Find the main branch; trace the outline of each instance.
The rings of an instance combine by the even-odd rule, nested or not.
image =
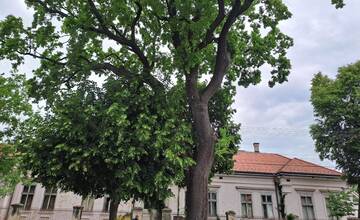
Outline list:
[[[223,26],[217,43],[218,45],[215,64],[214,72],[212,77],[209,83],[202,93],[201,98],[203,101],[208,102],[210,99],[220,87],[230,62],[230,56],[228,52],[227,43],[227,37],[230,30],[237,18],[250,8],[252,4],[255,0],[246,0],[242,5],[240,0],[236,0]]]
[[[198,46],[199,49],[201,49],[205,47],[214,40],[214,33],[216,29],[221,23],[225,17],[225,11],[224,0],[218,0],[218,12],[217,16],[211,24],[207,31],[204,39]]]

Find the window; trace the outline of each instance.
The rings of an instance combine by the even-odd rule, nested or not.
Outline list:
[[[208,212],[209,216],[217,216],[217,193],[215,192],[209,192],[208,195]]]
[[[23,188],[23,193],[22,191],[21,199],[20,203],[24,205],[24,209],[26,210],[30,210],[36,186],[37,185],[33,185],[27,186],[25,185]]]
[[[261,196],[262,200],[263,213],[263,217],[267,219],[271,219],[274,218],[273,208],[272,199],[271,195],[263,195]]]
[[[252,195],[250,194],[241,194],[241,216],[244,218],[251,218],[253,217],[252,202]]]
[[[104,199],[103,208],[103,212],[109,212],[110,207],[110,203],[111,201],[109,196],[105,196]]]
[[[89,196],[88,196],[84,198],[83,197],[81,204],[82,208],[83,206],[83,211],[93,211],[94,201],[95,199]]]
[[[44,199],[43,201],[42,210],[54,210],[54,207],[57,194],[57,189],[55,188],[46,188],[45,191]]]
[[[315,219],[313,203],[312,202],[312,197],[310,196],[301,196],[301,201],[303,213],[303,216],[304,220],[313,220]]]

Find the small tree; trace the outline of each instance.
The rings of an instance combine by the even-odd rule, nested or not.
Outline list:
[[[339,72],[335,80],[325,76],[320,73],[315,76],[312,82],[311,97],[311,101],[313,105],[316,119],[316,124],[311,126],[311,135],[315,141],[316,151],[320,153],[320,159],[326,158],[335,161],[337,165],[343,172],[349,183],[358,184],[358,192],[360,195],[360,138],[359,134],[360,130],[360,62],[355,63],[344,67],[339,68]],[[358,217],[360,218],[360,211]]]
[[[31,111],[31,105],[27,103],[27,96],[24,87],[24,77],[20,75],[9,77],[0,76],[0,197],[4,196],[13,191],[16,184],[24,180],[24,177],[19,167],[19,163],[20,157],[13,143],[13,136],[22,118],[26,117]]]
[[[168,187],[178,179],[184,179],[186,167],[192,164],[192,160],[187,154],[187,146],[191,146],[191,129],[189,124],[176,114],[181,111],[177,109],[167,107],[166,101],[157,99],[151,91],[145,86],[109,77],[101,88],[95,82],[88,81],[78,84],[76,89],[64,91],[60,95],[55,95],[52,104],[45,115],[36,114],[25,122],[18,145],[22,152],[24,169],[30,171],[35,180],[46,186],[56,186],[66,191],[72,191],[83,196],[91,196],[97,198],[107,194],[111,198],[109,220],[116,219],[117,208],[120,201],[147,199],[155,201],[162,201],[171,195]],[[169,101],[175,102],[179,99],[175,98]]]
[[[348,190],[350,191],[334,192],[330,192],[327,199],[327,204],[326,204],[329,211],[329,216],[334,217],[338,220],[343,216],[352,215],[354,211],[354,207],[355,203],[353,200],[352,195],[352,191]]]

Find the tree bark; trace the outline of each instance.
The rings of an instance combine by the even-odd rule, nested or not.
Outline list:
[[[208,109],[208,102],[216,92],[220,88],[230,61],[231,57],[227,47],[227,36],[230,29],[237,17],[249,8],[254,0],[245,0],[242,5],[241,1],[235,1],[223,26],[218,40],[216,58],[213,75],[210,81],[204,90],[200,93],[198,89],[198,75],[199,65],[194,65],[186,75],[186,91],[188,102],[192,115],[192,125],[195,137],[196,148],[193,157],[196,163],[190,170],[187,176],[186,211],[187,220],[207,220],[208,210],[208,181],[214,159],[214,152],[215,144],[217,139],[214,131],[211,125]],[[174,47],[176,48],[181,44],[181,40],[175,37],[179,35],[174,32]],[[221,13],[223,5],[222,1],[219,1],[219,19],[223,20]]]
[[[117,215],[118,207],[120,202],[119,201],[115,199],[111,199],[110,203],[109,216],[109,220],[115,220],[117,219]]]
[[[214,160],[214,147],[216,139],[209,119],[208,104],[191,98],[195,97],[191,94],[190,95],[191,100],[190,104],[193,120],[193,128],[194,128],[197,146],[193,156],[197,164],[190,169],[187,180],[186,207],[186,220],[207,220],[208,210],[208,182],[209,176]]]

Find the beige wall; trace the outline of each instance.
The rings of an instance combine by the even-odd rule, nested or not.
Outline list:
[[[271,195],[272,199],[274,216],[278,216],[277,210],[276,193],[274,183],[274,177],[270,176],[236,175],[216,175],[209,186],[209,190],[217,192],[217,211],[218,215],[221,219],[225,219],[225,212],[231,210],[235,212],[238,218],[241,216],[241,208],[240,197],[241,193],[252,194],[252,201],[254,218],[259,219],[263,218],[263,212],[261,204],[261,195]],[[337,178],[322,178],[285,176],[280,178],[280,183],[283,187],[283,193],[285,193],[286,212],[295,214],[302,218],[302,210],[300,196],[305,195],[311,196],[314,204],[315,215],[318,220],[327,219],[327,213],[325,203],[325,199],[327,191],[340,191],[347,187],[345,182]],[[62,220],[71,219],[72,207],[81,204],[81,197],[70,193],[58,192],[55,204],[55,211],[39,211],[42,205],[45,190],[39,185],[37,185],[31,209],[31,211],[23,211],[22,215],[24,220]],[[185,208],[185,190],[180,188],[180,194],[177,187],[171,187],[174,196],[166,201],[166,205],[172,210],[173,215],[176,215],[179,206],[179,213],[183,216]],[[100,198],[95,200],[93,210],[93,212],[84,212],[82,219],[93,220],[103,220],[107,219],[107,213],[102,212],[104,199]],[[0,220],[4,220],[9,201],[9,197],[0,200]],[[15,190],[11,203],[19,203],[23,187],[19,184]],[[124,214],[131,211],[131,202],[124,203],[119,206],[119,214]],[[143,220],[149,219],[149,213],[144,211]],[[137,202],[135,206],[142,207],[141,203]],[[181,197],[177,199],[178,194]]]
[[[254,219],[259,219],[263,218],[263,212],[261,204],[261,195],[271,195],[273,204],[273,211],[276,218],[278,217],[278,209],[276,199],[276,193],[274,183],[274,177],[270,176],[266,177],[262,176],[244,175],[216,175],[213,179],[209,187],[209,190],[217,192],[218,198],[218,202],[217,206],[218,214],[221,219],[225,219],[225,212],[231,210],[236,212],[238,219],[241,215],[241,201],[240,197],[241,193],[252,194],[252,202]],[[308,195],[312,197],[316,219],[321,220],[328,220],[325,200],[326,196],[329,191],[340,191],[347,188],[346,182],[338,178],[297,177],[293,176],[284,176],[280,178],[280,183],[283,187],[283,192],[286,194],[285,199],[285,207],[286,213],[292,213],[298,216],[301,220],[303,217],[301,202],[301,195]],[[169,201],[169,207],[176,212],[177,208],[177,202],[175,198]],[[180,214],[183,214],[184,206],[184,200],[180,200]],[[177,188],[174,187],[173,192],[177,196]],[[183,199],[184,191],[182,188],[180,195]]]
[[[5,218],[6,214],[8,209],[8,207],[10,200],[10,196],[6,196],[5,198],[0,199],[0,220],[6,219]]]
[[[312,177],[305,178],[295,177],[286,177],[281,179],[281,183],[283,186],[283,191],[286,195],[285,200],[286,208],[286,212],[293,213],[297,215],[301,218],[303,218],[300,196],[302,195],[311,196],[314,205],[315,217],[318,219],[328,219],[328,214],[326,208],[326,204],[325,200],[327,192],[332,191],[339,191],[343,190],[347,187],[345,182],[339,179],[312,178]]]

